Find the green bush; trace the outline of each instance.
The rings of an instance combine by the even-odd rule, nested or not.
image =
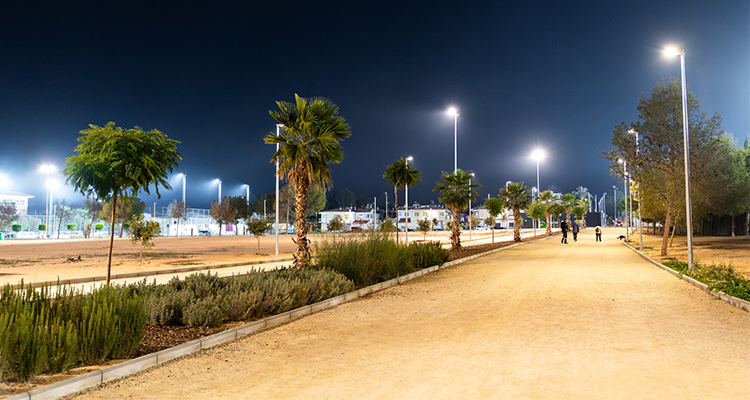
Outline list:
[[[186,307],[184,311],[183,320],[187,326],[192,326],[219,327],[224,317],[224,313],[219,306],[219,302],[214,296],[209,296],[198,300]]]
[[[14,232],[20,232],[22,230],[22,226],[18,224],[14,224],[11,226],[11,230]]]
[[[95,231],[100,231],[104,229],[104,225],[101,223],[96,223],[94,226]]]
[[[66,227],[66,229],[70,231],[71,230],[75,230],[77,226],[76,224],[68,224]]]
[[[413,272],[409,251],[405,247],[398,244],[388,233],[371,231],[364,233],[326,239],[316,244],[316,256],[310,268],[315,270],[328,269],[342,274],[354,282],[357,287],[367,286]]]
[[[46,231],[47,229],[47,225],[45,224],[39,224],[37,228],[38,231]]]
[[[748,301],[750,301],[750,280],[737,273],[731,265],[717,264],[719,265],[702,265],[695,262],[693,271],[689,271],[687,263],[681,261],[674,260],[663,263],[664,265],[678,272],[683,275],[689,276],[707,285],[709,290],[720,291],[732,296]]]
[[[436,265],[442,266],[449,258],[450,254],[448,250],[443,248],[439,241],[422,243],[415,242],[411,243],[408,248],[411,258],[412,265],[414,269],[421,269],[430,267]]]

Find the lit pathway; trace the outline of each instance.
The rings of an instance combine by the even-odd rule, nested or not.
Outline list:
[[[593,232],[568,245],[559,244],[559,237],[519,246],[448,268],[270,330],[204,351],[85,393],[81,399],[204,399],[208,398],[263,399],[681,399],[693,398],[750,399],[750,314],[719,301],[640,258],[614,238],[621,230],[605,230],[604,243],[594,243]]]

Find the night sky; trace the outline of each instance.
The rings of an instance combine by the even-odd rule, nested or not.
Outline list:
[[[0,13],[0,172],[11,179],[0,189],[33,194],[30,209],[44,210],[45,188],[39,165],[50,162],[60,168],[75,146],[80,130],[112,121],[124,128],[158,129],[177,141],[183,160],[177,171],[187,174],[187,204],[204,209],[218,195],[213,179],[221,178],[223,195],[244,195],[246,182],[255,196],[274,190],[273,146],[263,144],[263,137],[276,128],[268,113],[278,100],[292,101],[295,93],[304,97],[323,96],[336,103],[352,128],[352,136],[343,142],[345,160],[331,169],[335,190],[348,189],[383,206],[386,190],[392,206],[392,190],[381,177],[387,165],[401,157],[414,156],[413,167],[423,172],[423,181],[409,190],[410,202],[438,202],[434,187],[442,172],[454,169],[454,119],[445,112],[450,105],[458,108],[458,167],[476,174],[480,197],[495,196],[506,181],[525,181],[529,187],[536,185],[536,163],[529,155],[537,146],[545,149],[549,157],[540,164],[541,188],[566,193],[582,185],[600,197],[615,184],[601,152],[610,150],[614,125],[636,120],[639,96],[649,96],[654,84],[680,75],[679,58],[665,58],[660,51],[670,43],[686,50],[687,84],[701,100],[703,111],[723,116],[723,128],[742,143],[750,128],[750,6],[747,0],[703,1],[491,1],[473,2],[421,1],[417,2],[187,1],[28,1],[5,2]],[[175,177],[172,191],[163,191],[159,207],[182,198],[182,183]],[[82,197],[63,187],[56,189],[55,198],[66,198],[80,205]],[[141,195],[150,208],[157,197]]]

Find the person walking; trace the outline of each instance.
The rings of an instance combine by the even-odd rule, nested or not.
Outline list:
[[[566,244],[567,244],[567,234],[569,226],[567,222],[567,218],[563,218],[562,222],[560,223],[560,227],[562,234],[562,236],[561,243]]]
[[[575,219],[572,219],[570,224],[572,233],[573,233],[574,242],[577,241],[577,235],[579,231],[579,226]]]
[[[596,240],[597,242],[601,242],[601,237],[602,229],[598,224],[595,229]]]

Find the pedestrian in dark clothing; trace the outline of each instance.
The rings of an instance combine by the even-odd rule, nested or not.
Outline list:
[[[579,226],[575,220],[576,219],[572,220],[570,224],[571,226],[571,230],[573,234],[574,241],[577,241],[577,235],[579,231]]]
[[[602,229],[600,226],[596,226],[595,231],[596,236],[596,240],[597,242],[601,242],[601,237]]]
[[[562,236],[561,243],[566,244],[567,244],[567,234],[569,226],[567,222],[567,219],[563,219],[561,223],[560,222],[560,227],[562,232]]]

